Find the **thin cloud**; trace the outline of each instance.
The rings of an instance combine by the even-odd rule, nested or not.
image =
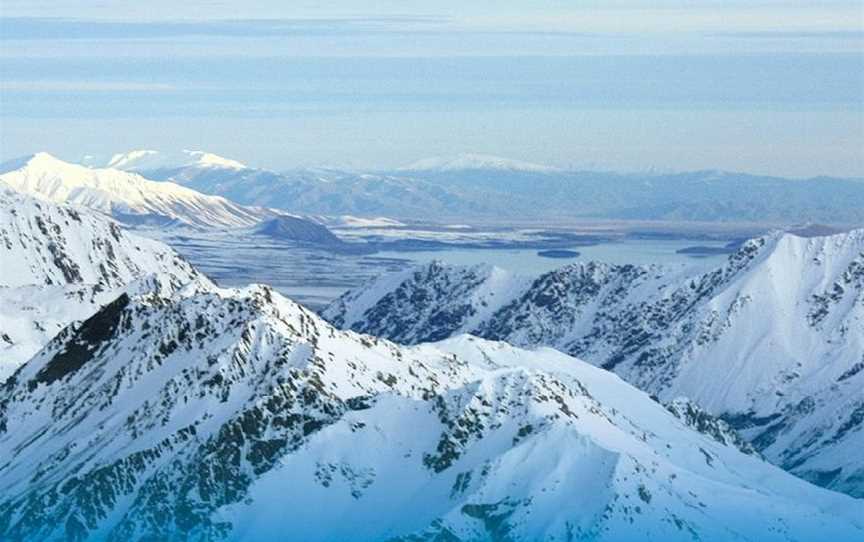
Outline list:
[[[120,40],[194,36],[252,38],[309,35],[358,34],[385,32],[401,32],[439,26],[447,20],[437,17],[405,16],[388,17],[359,17],[271,20],[214,20],[159,22],[145,21],[98,21],[78,19],[28,17],[0,18],[0,40],[72,40],[85,39]]]
[[[175,85],[160,83],[148,83],[130,82],[92,81],[72,80],[68,81],[46,80],[21,80],[17,81],[0,81],[0,92],[26,92],[30,91],[45,92],[146,92],[178,90]]]

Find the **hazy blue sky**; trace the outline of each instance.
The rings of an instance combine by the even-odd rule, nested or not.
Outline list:
[[[468,152],[488,153],[552,164],[619,169],[678,169],[717,168],[794,176],[829,175],[864,176],[864,5],[860,2],[732,1],[677,1],[529,2],[459,2],[330,2],[323,8],[312,2],[251,2],[252,7],[233,2],[94,2],[3,0],[0,22],[0,159],[46,150],[73,160],[85,154],[103,155],[134,148],[202,148],[271,169],[316,164],[362,167],[398,166],[423,157]]]

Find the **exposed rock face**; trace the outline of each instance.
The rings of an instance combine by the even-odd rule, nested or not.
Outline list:
[[[842,234],[808,238],[778,234],[748,241],[716,270],[690,277],[662,267],[576,263],[534,278],[515,277],[501,270],[433,265],[383,279],[340,298],[322,313],[339,326],[390,338],[409,344],[465,332],[522,346],[548,345],[620,374],[624,379],[667,402],[679,396],[689,397],[707,413],[722,417],[771,461],[811,481],[858,496],[864,496],[864,456],[856,452],[864,443],[864,402],[859,391],[864,383],[864,229]]]
[[[505,271],[487,266],[459,267],[433,261],[428,265],[383,277],[371,285],[343,295],[324,310],[323,316],[337,326],[375,334],[400,343],[411,344],[440,340],[459,333],[476,332],[477,326],[481,324],[511,299],[512,291],[519,291],[525,281],[514,277]]]
[[[812,486],[718,438],[710,424],[703,435],[615,376],[552,350],[527,351],[467,336],[411,348],[337,329],[266,287],[222,291],[201,281],[174,293],[157,283],[122,295],[80,325],[67,327],[0,388],[0,539],[14,541],[262,540],[286,537],[305,540],[557,540],[588,538],[595,540],[808,540],[823,536],[849,540],[863,536],[864,502]]]
[[[702,433],[710,436],[715,440],[725,445],[737,447],[742,453],[753,455],[760,454],[753,445],[745,440],[726,422],[710,415],[686,398],[676,398],[665,405],[668,410],[688,426]]]
[[[47,341],[68,324],[89,317],[104,303],[112,301],[125,286],[152,274],[159,274],[167,287],[176,288],[201,277],[191,266],[168,247],[158,242],[124,232],[115,222],[87,210],[57,205],[0,188],[0,321],[0,381],[41,348]]]

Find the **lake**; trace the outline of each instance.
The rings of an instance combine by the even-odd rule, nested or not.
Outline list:
[[[701,257],[696,257],[675,253],[678,250],[696,245],[723,248],[727,241],[659,240],[623,240],[591,246],[580,246],[571,248],[581,254],[575,258],[551,258],[539,256],[536,250],[523,250],[455,249],[431,251],[405,252],[378,252],[376,256],[408,259],[417,263],[426,263],[433,260],[440,260],[447,263],[461,265],[490,264],[518,273],[529,274],[540,274],[573,263],[580,262],[597,261],[616,264],[663,264],[692,268],[695,272],[707,270],[723,263],[728,256],[724,254]]]
[[[301,248],[266,239],[217,234],[202,234],[193,236],[160,236],[203,272],[223,286],[241,286],[254,282],[269,284],[285,295],[314,309],[320,309],[344,292],[380,275],[435,260],[460,265],[491,264],[520,274],[535,275],[576,262],[598,261],[620,264],[666,264],[697,272],[707,270],[723,263],[726,255],[715,255],[699,258],[675,253],[680,249],[695,245],[723,247],[725,242],[683,240],[625,240],[572,248],[581,254],[575,258],[551,258],[539,256],[536,249],[453,249],[429,251],[387,251],[364,255],[338,254],[315,249]]]

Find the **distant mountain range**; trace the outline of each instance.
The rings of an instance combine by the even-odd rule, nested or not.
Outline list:
[[[565,170],[549,166],[499,157],[491,155],[466,153],[451,157],[438,157],[419,160],[398,170],[399,171],[429,172],[456,171],[494,171],[540,173],[559,173]]]
[[[524,347],[550,346],[619,374],[622,378],[665,401],[684,395],[713,415],[722,416],[771,461],[817,484],[864,497],[864,421],[864,229],[830,236],[804,238],[787,234],[776,234],[748,241],[718,269],[695,275],[665,267],[582,263],[569,265],[539,276],[519,276],[497,268],[452,266],[436,263],[382,278],[366,287],[347,293],[322,313],[337,326],[412,344],[467,333]]]
[[[750,222],[786,224],[808,222],[851,225],[864,225],[864,183],[861,179],[828,178],[792,179],[717,171],[700,171],[685,173],[619,173],[588,171],[572,171],[485,155],[467,155],[423,160],[394,171],[355,172],[326,169],[312,169],[278,172],[246,167],[236,161],[207,154],[173,157],[149,151],[135,151],[112,158],[112,164],[158,180],[169,180],[205,193],[223,196],[241,204],[277,208],[289,212],[307,214],[378,216],[436,221],[467,220],[511,220],[543,222],[578,219]]]
[[[355,217],[304,217],[266,208],[243,206],[220,196],[207,195],[175,183],[151,181],[138,174],[111,168],[92,168],[65,162],[45,153],[37,154],[0,165],[0,186],[50,202],[70,204],[78,208],[92,209],[129,227],[182,227],[203,230],[230,230],[245,234],[258,234],[317,248],[348,251],[362,249],[342,242],[329,230],[326,224],[337,225],[363,221]],[[221,171],[232,168],[239,170],[244,166],[210,154],[192,151],[183,155],[199,168],[214,167]],[[148,163],[160,158],[148,150],[115,157],[111,161],[116,165],[130,165],[144,161]]]

